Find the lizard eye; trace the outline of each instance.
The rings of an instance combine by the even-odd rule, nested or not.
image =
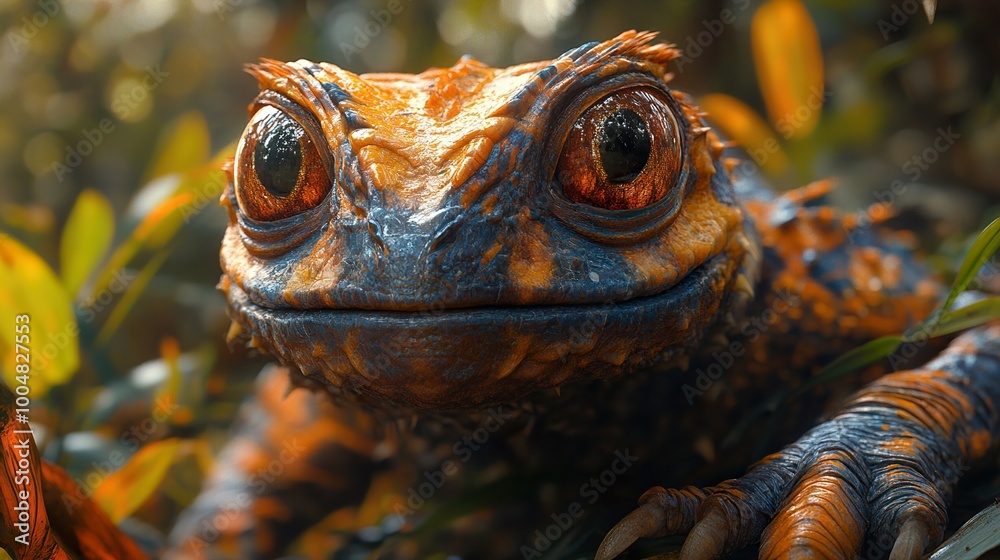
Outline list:
[[[317,206],[331,189],[332,184],[324,162],[309,135],[299,123],[282,111],[272,106],[265,106],[256,112],[247,127],[237,148],[236,159],[236,192],[239,206],[250,218],[260,221],[273,221],[286,218]]]
[[[556,179],[561,184],[563,193],[570,201],[611,210],[622,210],[643,208],[657,201],[673,188],[680,173],[682,159],[678,126],[670,108],[662,94],[649,88],[634,88],[609,94],[585,110],[573,125],[564,143],[556,171]]]

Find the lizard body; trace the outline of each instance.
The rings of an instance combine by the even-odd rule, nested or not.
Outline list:
[[[231,219],[222,247],[222,282],[237,336],[277,357],[286,367],[266,371],[216,475],[174,532],[172,558],[271,558],[331,511],[358,503],[370,491],[386,496],[379,512],[357,512],[384,523],[377,537],[345,537],[333,545],[352,557],[425,558],[438,552],[464,558],[538,557],[579,537],[594,545],[639,492],[656,485],[711,484],[756,459],[750,445],[723,451],[718,445],[750,406],[806,381],[830,360],[874,337],[903,331],[932,310],[942,287],[916,259],[905,236],[881,233],[818,203],[824,182],[778,196],[733,170],[734,163],[688,96],[670,89],[668,64],[678,53],[646,33],[626,32],[613,40],[581,46],[552,61],[495,69],[464,57],[454,67],[417,74],[355,75],[330,64],[262,62],[250,68],[261,84],[222,199]],[[945,356],[922,368],[883,377],[852,398],[851,392],[885,372],[875,367],[860,378],[817,387],[782,409],[773,438],[791,443],[823,412],[834,416],[741,477],[716,486],[650,490],[597,554],[610,559],[640,536],[692,532],[683,551],[690,558],[710,557],[763,539],[762,556],[791,557],[805,549],[829,557],[857,554],[867,538],[888,537],[907,559],[941,538],[946,500],[961,465],[984,458],[997,443],[998,343],[986,327],[958,339]],[[437,506],[488,489],[496,499],[440,529],[420,529]],[[297,456],[257,492],[254,476],[292,442]],[[560,538],[539,538],[555,521]],[[828,509],[811,505],[817,496],[838,506]],[[289,386],[313,387],[282,398]]]

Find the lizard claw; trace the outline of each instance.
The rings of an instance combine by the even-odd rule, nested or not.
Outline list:
[[[605,537],[596,553],[595,560],[610,560],[616,557],[630,547],[637,539],[655,535],[661,530],[667,520],[664,510],[652,503],[644,503],[616,524]]]
[[[920,558],[930,539],[931,532],[927,526],[919,520],[915,518],[910,518],[902,526],[896,539],[888,560],[914,560]]]
[[[890,560],[917,560],[928,546],[940,542],[947,519],[946,501],[962,470],[963,458],[960,445],[973,446],[942,437],[962,419],[964,401],[946,391],[961,384],[945,385],[941,371],[916,371],[888,375],[857,395],[840,414],[806,433],[800,440],[754,465],[744,476],[696,492],[655,488],[642,496],[641,507],[618,526],[606,540],[600,560],[608,560],[640,537],[690,532],[679,554],[682,560],[708,560],[759,541],[761,559],[815,557],[846,558],[860,556],[865,543],[876,544],[883,554],[891,549]],[[927,415],[926,409],[954,411],[955,417]]]
[[[719,510],[710,510],[694,527],[685,540],[680,553],[680,560],[711,560],[721,555],[724,551],[728,533],[728,526],[724,516]]]
[[[681,534],[690,531],[697,519],[697,511],[711,490],[689,486],[681,489],[665,489],[661,487],[654,487],[644,493],[639,500],[640,506],[612,528],[599,547],[595,560],[610,560],[623,552],[639,538],[650,537],[659,537],[672,534]]]

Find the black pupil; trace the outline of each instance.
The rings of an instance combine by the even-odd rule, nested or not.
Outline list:
[[[607,179],[613,183],[627,183],[636,177],[643,169],[649,158],[651,147],[650,135],[641,116],[631,109],[620,109],[609,115],[605,120],[600,133],[599,148],[602,163]]]
[[[299,141],[295,131],[291,125],[278,126],[266,133],[256,145],[254,153],[254,166],[261,184],[273,195],[280,198],[288,196],[294,189],[298,181],[298,176],[301,163],[301,151]]]

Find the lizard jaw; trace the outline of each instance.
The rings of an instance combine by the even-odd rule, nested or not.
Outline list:
[[[336,395],[365,405],[431,412],[482,408],[518,400],[526,394],[575,381],[613,377],[657,361],[674,350],[693,346],[724,309],[725,298],[741,274],[740,260],[725,251],[703,264],[667,291],[655,295],[596,305],[551,305],[466,308],[417,312],[328,309],[275,309],[256,305],[232,279],[224,275],[220,287],[226,294],[234,322],[251,337],[252,342]]]

